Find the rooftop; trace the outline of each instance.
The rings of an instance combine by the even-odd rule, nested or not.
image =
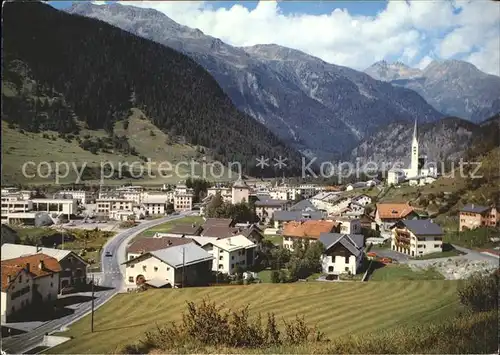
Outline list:
[[[422,236],[429,235],[435,235],[439,236],[444,234],[442,228],[431,220],[427,219],[421,220],[403,220],[398,222],[395,226],[399,226],[403,225],[407,227],[413,234],[417,236],[422,235]]]
[[[169,234],[190,235],[199,235],[202,229],[203,228],[199,225],[193,224],[175,224],[168,232]]]
[[[490,207],[472,204],[467,204],[460,210],[461,212],[476,213],[481,214],[489,210],[490,208]]]
[[[59,263],[56,259],[45,254],[33,254],[35,255],[24,256],[1,261],[2,290],[5,290],[9,285],[9,277],[14,278],[23,268],[35,277],[41,277],[62,271]],[[43,267],[41,264],[43,261]]]
[[[380,203],[375,205],[381,219],[405,218],[407,216],[413,211],[413,207],[406,203]]]
[[[276,221],[291,221],[312,220],[319,220],[323,219],[323,213],[318,211],[312,211],[308,212],[298,210],[300,211],[275,211],[272,218]]]
[[[194,242],[193,240],[188,238],[168,237],[161,237],[159,238],[142,238],[135,241],[128,247],[127,251],[130,253],[144,253],[157,250],[164,249],[169,247],[182,245]]]
[[[357,256],[361,253],[364,246],[364,236],[360,234],[351,234],[329,233],[321,233],[319,240],[324,245],[326,250],[330,249],[333,246],[338,243],[342,244],[345,248],[349,250],[353,255]]]
[[[318,239],[321,233],[327,233],[331,232],[337,225],[337,223],[332,221],[326,221],[322,220],[318,221],[308,220],[309,221],[297,222],[293,221],[285,224],[283,230],[283,236],[289,236],[307,238]]]
[[[73,252],[70,250],[64,250],[52,248],[40,247],[35,246],[6,243],[1,246],[1,260],[6,260],[16,258],[23,256],[38,254],[44,254],[51,257],[54,257],[58,262]]]

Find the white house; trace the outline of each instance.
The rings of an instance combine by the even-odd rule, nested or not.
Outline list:
[[[223,238],[192,236],[187,237],[192,239],[205,250],[212,255],[214,258],[212,270],[228,274],[232,274],[236,271],[236,267],[239,266],[242,268],[253,266],[254,262],[256,244],[244,236],[242,235],[234,235],[234,236]]]
[[[322,233],[319,240],[326,248],[321,260],[323,273],[338,275],[345,273],[357,274],[362,264],[364,253],[363,254],[364,242],[364,236],[359,234]]]
[[[135,258],[126,261],[125,284],[128,289],[133,289],[144,284],[153,287],[172,287],[202,285],[208,283],[213,256],[197,245],[193,243],[186,244],[169,247],[144,253]]]
[[[86,282],[86,270],[88,265],[86,261],[84,260],[74,252],[70,250],[66,250],[18,244],[4,243],[1,247],[1,260],[3,261],[33,255],[46,255],[57,260],[61,268],[59,275],[60,284],[59,289],[61,290],[66,287],[82,284]]]
[[[408,255],[414,257],[422,256],[431,253],[442,252],[442,241],[444,233],[439,225],[428,219],[422,220],[402,220],[397,222],[392,228],[393,232],[391,242],[391,249]]]
[[[352,202],[354,202],[361,206],[365,206],[371,203],[372,202],[372,198],[370,196],[363,194],[357,196],[352,198]]]
[[[44,254],[35,254],[1,261],[2,277],[1,302],[1,317],[4,322],[11,316],[26,309],[31,306],[38,306],[45,303],[51,303],[57,299],[59,287],[59,274],[61,267],[57,260]]]
[[[339,217],[331,219],[340,225],[340,233],[343,234],[360,234],[361,232],[361,224],[359,219],[344,217],[337,218]]]
[[[60,190],[56,195],[61,198],[65,198],[74,199],[78,201],[78,202],[82,204],[86,204],[90,202],[91,196],[91,195],[90,191],[80,190]]]
[[[166,211],[166,205],[167,199],[166,195],[149,195],[143,200],[142,205],[143,209],[145,210],[148,215],[165,215]]]

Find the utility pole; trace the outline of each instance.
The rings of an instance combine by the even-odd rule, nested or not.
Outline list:
[[[91,310],[91,333],[93,333],[94,329],[94,274],[92,274],[92,283],[91,287],[92,291]]]
[[[182,254],[183,256],[183,262],[182,273],[181,288],[185,287],[184,286],[184,282],[185,272],[184,274],[185,266],[185,247],[182,248],[183,252]]]

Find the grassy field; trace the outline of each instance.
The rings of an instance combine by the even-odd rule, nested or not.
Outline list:
[[[428,269],[423,271],[413,271],[409,266],[405,265],[389,265],[376,269],[375,270],[370,278],[370,281],[392,281],[415,280],[443,280],[444,276],[438,272],[432,269]]]
[[[25,177],[22,170],[24,162],[32,162],[38,165],[42,162],[48,163],[53,173],[57,162],[68,162],[70,169],[68,176],[60,179],[59,183],[75,183],[77,176],[76,168],[79,172],[84,165],[95,170],[100,173],[101,162],[109,162],[117,171],[121,162],[123,167],[133,163],[132,167],[138,176],[141,168],[144,173],[144,177],[136,180],[142,184],[152,184],[177,183],[185,174],[192,175],[200,175],[205,165],[205,171],[209,173],[212,166],[208,157],[207,163],[202,163],[202,154],[197,151],[197,147],[188,144],[166,143],[167,135],[143,117],[141,111],[133,109],[126,130],[122,121],[115,124],[115,134],[128,137],[130,145],[135,148],[140,155],[150,158],[152,162],[151,171],[156,177],[148,177],[148,166],[139,156],[125,155],[116,151],[107,153],[101,152],[94,154],[81,148],[76,140],[68,142],[58,136],[58,132],[48,131],[37,133],[26,132],[22,133],[15,129],[9,128],[7,123],[2,121],[2,184],[21,183],[26,183],[31,185],[55,183],[55,175],[48,175],[50,172],[46,165],[41,165],[40,174],[29,165],[26,170],[30,174],[35,174],[34,178]],[[94,138],[108,136],[104,130],[92,130],[82,129],[80,133],[81,138],[88,134]],[[159,164],[167,161],[172,164],[172,170],[160,173],[173,175],[162,177],[158,170]],[[206,177],[210,180],[233,180],[238,177],[236,173],[229,174],[228,170],[219,178]],[[114,179],[105,179],[106,184],[123,184],[124,180]],[[180,162],[188,162],[192,160],[198,163],[192,166],[175,165]],[[66,166],[60,165],[60,177],[66,174]],[[99,180],[84,180],[89,184],[99,183]],[[55,140],[44,138],[44,134],[55,138]]]
[[[149,237],[153,236],[156,232],[163,232],[165,233],[172,229],[175,225],[182,224],[202,224],[204,220],[202,216],[188,216],[183,218],[167,222],[154,227],[143,232],[137,237]]]
[[[139,340],[147,329],[153,328],[158,324],[163,324],[181,319],[187,301],[198,301],[206,298],[234,309],[249,304],[251,316],[260,313],[265,316],[267,312],[274,312],[278,319],[294,319],[297,314],[304,315],[309,325],[316,325],[331,338],[348,334],[360,334],[412,324],[430,322],[454,314],[459,308],[456,292],[457,283],[452,281],[405,281],[401,282],[381,283],[376,282],[330,283],[313,282],[288,284],[255,284],[247,286],[234,286],[157,290],[134,294],[120,294],[96,311],[94,333],[90,333],[90,316],[86,317],[72,325],[69,331],[59,335],[75,337],[68,342],[51,349],[49,353],[108,353],[116,351],[123,345],[133,343]]]

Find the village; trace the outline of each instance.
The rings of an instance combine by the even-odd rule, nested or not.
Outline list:
[[[9,337],[13,333],[37,334],[52,327],[50,323],[33,319],[33,315],[43,313],[46,319],[55,319],[63,327],[73,315],[62,315],[71,297],[77,297],[82,305],[70,312],[81,316],[94,311],[94,296],[102,305],[117,293],[134,293],[157,289],[207,288],[224,285],[246,285],[258,283],[348,283],[399,280],[450,280],[465,279],[478,272],[487,274],[498,267],[500,212],[495,205],[463,204],[455,214],[442,217],[425,209],[424,199],[405,197],[409,193],[444,182],[435,171],[421,168],[418,145],[414,135],[410,168],[397,174],[389,170],[386,180],[373,179],[341,185],[287,183],[285,178],[269,181],[239,177],[236,181],[212,183],[196,178],[157,188],[130,184],[117,187],[101,186],[97,189],[62,189],[48,196],[38,189],[24,190],[14,187],[2,187],[2,243],[1,250],[2,282],[2,323],[11,348],[25,350],[24,338]],[[450,199],[443,191],[439,196]],[[449,219],[457,223],[448,225]]]

